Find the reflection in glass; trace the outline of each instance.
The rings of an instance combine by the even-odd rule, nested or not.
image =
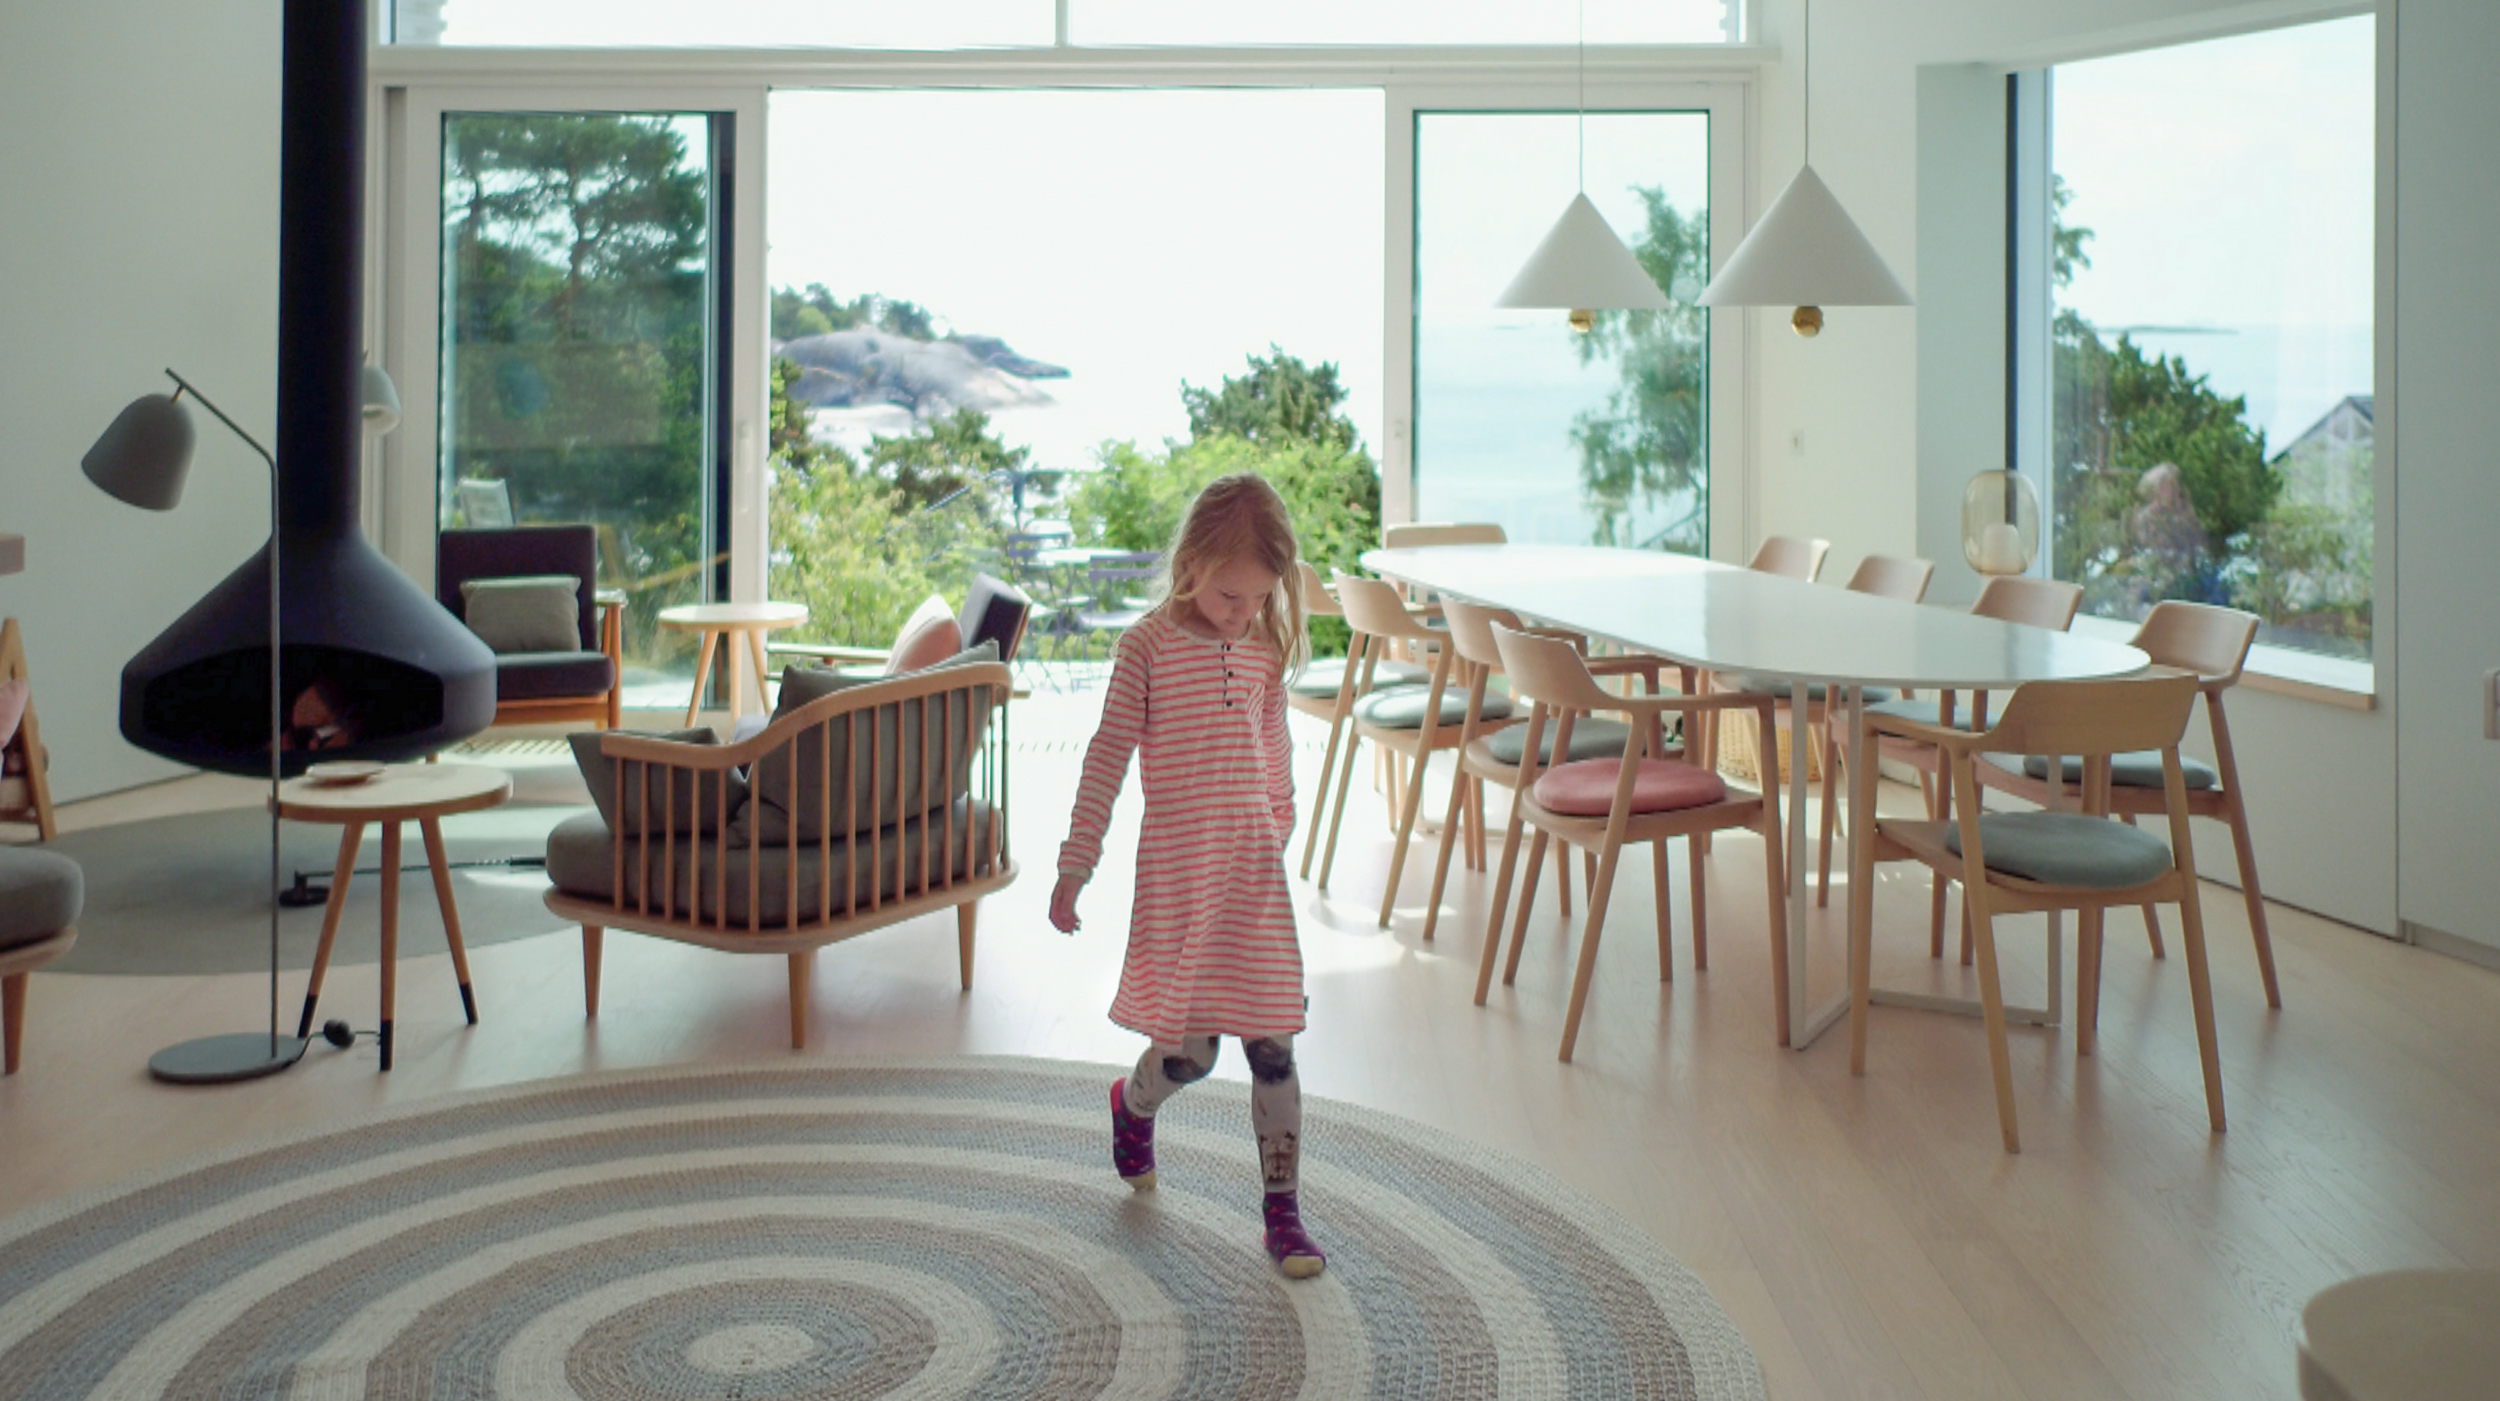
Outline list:
[[[1070,41],[1079,44],[1166,45],[1569,45],[1584,37],[1589,44],[1713,44],[1738,42],[1742,35],[1743,0],[1542,0],[1229,0],[1176,3],[1172,0],[1070,0]]]
[[[1511,540],[1622,545],[1702,554],[1708,549],[1707,316],[1691,304],[1708,272],[1708,115],[1701,113],[1591,113],[1586,117],[1585,192],[1678,306],[1659,312],[1601,311],[1591,334],[1574,334],[1560,312],[1495,310],[1493,302],[1573,193],[1579,138],[1574,113],[1420,113],[1417,118],[1414,472],[1417,519],[1500,522]]]
[[[656,668],[691,674],[680,635],[655,636],[658,609],[703,599],[718,556],[712,542],[714,464],[711,119],[701,115],[451,113],[444,118],[439,503],[443,526],[592,522],[599,528],[601,587],[624,590],[628,704],[649,700],[631,690]]]
[[[2365,16],[2061,66],[2053,71],[2051,571],[2084,586],[2086,612],[2133,620],[2164,598],[2242,607],[2263,619],[2260,641],[2358,659],[2371,656],[2376,21]]]

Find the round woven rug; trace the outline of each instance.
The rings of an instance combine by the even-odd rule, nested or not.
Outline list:
[[[0,1395],[37,1397],[404,1398],[1231,1398],[1342,1397],[1761,1398],[1753,1355],[1697,1279],[1637,1230],[1538,1170],[1414,1123],[1321,1099],[1305,1101],[1304,1215],[1331,1258],[1317,1280],[1285,1281],[1262,1253],[1246,1085],[1213,1079],[1174,1097],[1158,1116],[1159,1190],[1133,1194],[1109,1169],[1106,1089],[1117,1068],[1008,1058],[833,1062],[787,1062],[585,1077],[441,1100],[189,1165],[0,1222]]]

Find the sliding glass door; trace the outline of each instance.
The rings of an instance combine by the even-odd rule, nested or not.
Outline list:
[[[667,105],[664,92],[610,105],[571,95],[454,90],[399,99],[390,112],[397,146],[405,153],[390,240],[413,276],[395,280],[389,343],[410,415],[390,488],[390,549],[415,572],[437,528],[588,523],[599,537],[598,587],[623,601],[627,706],[684,706],[693,666],[688,636],[657,628],[663,607],[738,595],[729,563],[741,504],[733,461],[755,413],[743,405],[755,371],[739,331],[760,318],[740,311],[738,151],[753,100],[734,94]]]

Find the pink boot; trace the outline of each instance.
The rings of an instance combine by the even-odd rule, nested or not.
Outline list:
[[[1317,1276],[1325,1267],[1326,1257],[1302,1226],[1298,1210],[1298,1195],[1295,1191],[1267,1192],[1264,1199],[1266,1249],[1287,1278],[1302,1279]]]
[[[1109,1092],[1112,1121],[1112,1156],[1115,1169],[1134,1191],[1152,1190],[1157,1182],[1153,1146],[1153,1122],[1150,1117],[1131,1115],[1125,1107],[1125,1078],[1114,1081]]]

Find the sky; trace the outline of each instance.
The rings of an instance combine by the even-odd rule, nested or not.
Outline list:
[[[2103,328],[2155,326],[2192,329],[2138,334],[2139,341],[2210,371],[2217,388],[2248,395],[2252,414],[2278,447],[2347,393],[2368,392],[2374,292],[2375,20],[2363,16],[2057,67],[2052,80],[2054,166],[2073,193],[2066,221],[2094,232],[2085,250],[2093,265],[2079,274],[2063,300]]]
[[[1145,92],[790,92],[771,99],[767,278],[776,287],[822,283],[839,299],[870,292],[913,301],[947,319],[955,332],[1000,336],[1022,354],[1071,369],[1072,378],[1037,382],[1070,410],[1009,410],[997,419],[1002,437],[1033,446],[1038,467],[1088,466],[1093,436],[1067,430],[1088,419],[1147,446],[1187,434],[1180,385],[1212,388],[1275,345],[1309,363],[1335,362],[1365,443],[1381,442],[1383,99],[1378,91],[1197,90]]]

